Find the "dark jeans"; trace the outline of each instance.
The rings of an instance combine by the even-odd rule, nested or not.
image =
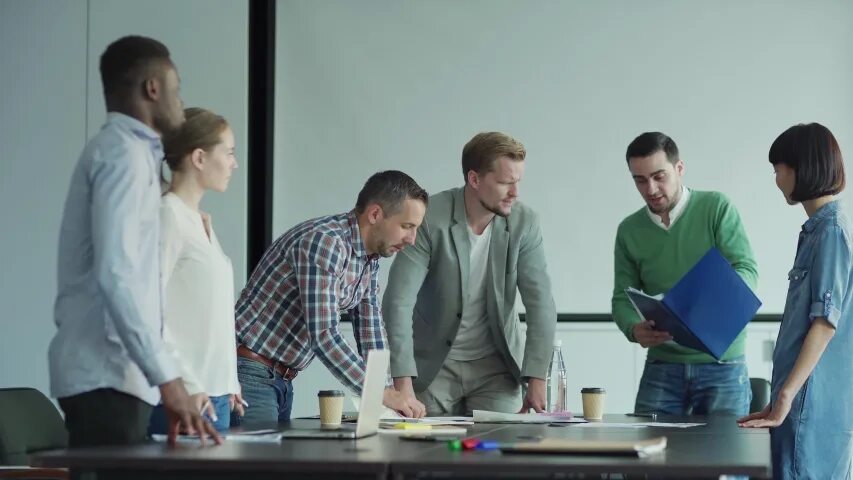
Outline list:
[[[136,397],[111,389],[98,389],[88,392],[58,399],[61,408],[65,414],[65,422],[69,435],[69,447],[128,445],[146,442],[147,428],[153,407]],[[73,480],[80,478],[80,472],[71,469],[70,476]],[[100,474],[99,479],[105,477]]]
[[[703,364],[686,364],[670,363],[647,359],[636,400],[635,411],[644,413],[651,412],[676,415],[705,415],[719,413],[742,415],[748,414],[751,397],[750,382],[744,358],[739,357],[732,360]]]
[[[293,397],[293,388],[291,382],[285,379],[263,364],[246,358],[238,357],[238,379],[242,389],[242,397],[248,404],[243,417],[239,417],[236,412],[232,412],[231,421],[231,426],[258,424],[267,424],[275,422],[285,422],[290,420]]]

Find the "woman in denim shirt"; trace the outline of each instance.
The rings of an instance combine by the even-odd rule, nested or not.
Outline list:
[[[835,197],[845,186],[843,161],[837,141],[828,129],[818,124],[792,126],[776,139],[770,149],[769,158],[776,175],[776,183],[790,205],[801,203],[809,218],[802,226],[794,264],[789,274],[789,288],[783,317],[774,353],[771,404],[762,411],[740,419],[739,424],[744,427],[770,427],[773,471],[774,478],[850,479],[853,459],[853,311],[851,289],[853,285],[850,222]]]

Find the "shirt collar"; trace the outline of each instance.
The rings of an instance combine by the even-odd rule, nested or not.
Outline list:
[[[111,111],[113,112],[108,112],[107,118],[107,122],[124,126],[130,130],[139,137],[153,142],[154,143],[161,144],[161,135],[147,125],[135,118],[120,112]]]
[[[837,213],[840,207],[840,204],[838,200],[833,200],[832,202],[828,203],[817,210],[802,226],[802,230],[806,232],[813,232],[823,220]]]
[[[378,255],[368,255],[364,242],[361,235],[357,214],[353,211],[351,211],[346,214],[346,218],[352,238],[351,242],[353,247],[354,253],[357,257],[368,257],[369,260],[373,260]]]
[[[683,185],[681,186],[681,195],[677,203],[669,213],[669,218],[670,220],[669,227],[665,226],[662,221],[662,217],[651,211],[651,210],[647,205],[646,210],[648,215],[655,224],[665,229],[671,228],[679,217],[686,207],[690,194],[690,190]]]

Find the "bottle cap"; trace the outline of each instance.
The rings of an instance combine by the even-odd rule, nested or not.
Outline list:
[[[555,347],[561,347],[562,345],[562,340],[560,339],[555,339],[553,345]]]

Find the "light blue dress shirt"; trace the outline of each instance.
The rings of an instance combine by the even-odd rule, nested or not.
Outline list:
[[[176,359],[162,339],[162,293],[159,263],[159,213],[160,199],[159,166],[163,154],[160,136],[154,130],[132,117],[112,111],[103,127],[89,142],[80,157],[73,173],[61,223],[58,258],[58,292],[53,313],[58,330],[50,345],[49,358],[51,394],[58,399],[102,388],[111,388],[133,395],[152,405],[160,400],[156,386],[179,377]]]
[[[815,368],[793,400],[791,410],[782,425],[770,430],[773,461],[773,477],[779,479],[809,478],[820,479],[850,479],[853,467],[853,257],[850,221],[841,209],[838,200],[822,206],[803,225],[793,267],[789,274],[789,287],[782,321],[774,353],[772,380],[772,399],[774,403],[793,367],[813,321],[817,318],[824,317],[836,330]]]

